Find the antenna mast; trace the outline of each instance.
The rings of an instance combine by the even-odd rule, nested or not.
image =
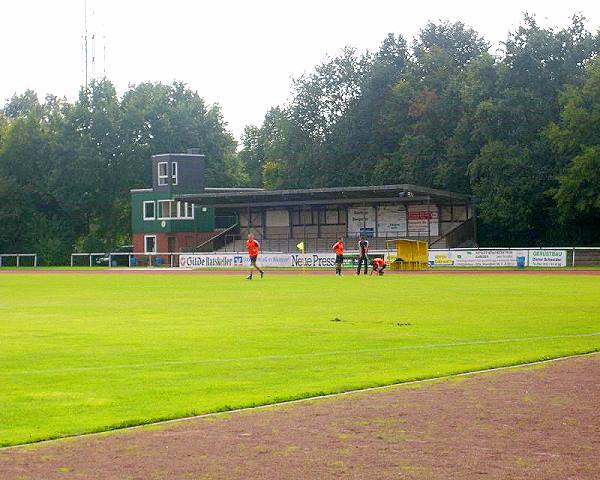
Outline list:
[[[103,39],[103,77],[106,78],[106,37],[104,34]]]
[[[95,35],[93,32],[91,36],[91,41],[92,45],[91,46],[92,51],[91,56],[91,74],[93,79],[95,80],[96,78],[96,44]]]

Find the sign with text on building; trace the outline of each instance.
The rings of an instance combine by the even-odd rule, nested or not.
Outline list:
[[[412,237],[425,236],[438,236],[439,228],[438,219],[439,221],[437,206],[433,205],[409,205],[407,214],[408,224],[408,236]]]
[[[407,228],[406,230],[407,225],[406,208],[402,205],[384,205],[377,208],[377,227],[379,236],[406,236]]]
[[[372,207],[350,207],[348,210],[348,236],[357,236],[366,230],[364,229],[375,229],[375,209]]]

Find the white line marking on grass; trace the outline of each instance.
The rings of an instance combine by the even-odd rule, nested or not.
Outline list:
[[[385,390],[392,388],[439,381],[448,379],[502,371],[558,362],[574,358],[598,355],[600,351],[569,355],[550,359],[484,369],[446,375],[418,380],[408,381],[373,387],[369,387],[328,394],[319,395],[249,407],[245,407],[224,411],[170,419],[97,432],[76,434],[42,441],[18,444],[4,447],[0,447],[0,451],[35,445],[41,445],[49,443],[58,442],[62,440],[107,435],[122,431],[129,431],[143,428],[193,420],[245,412],[301,403],[362,393]]]
[[[0,376],[39,374],[56,374],[76,372],[111,370],[121,369],[176,366],[181,365],[193,365],[238,362],[259,361],[274,361],[298,358],[311,358],[325,356],[352,355],[358,354],[381,353],[408,350],[413,350],[443,348],[480,345],[485,345],[559,339],[579,338],[600,336],[600,331],[595,333],[546,336],[522,337],[487,340],[478,340],[461,342],[408,345],[370,349],[365,349],[346,351],[341,350],[335,351],[312,352],[282,355],[272,355],[194,360],[189,360],[137,363],[129,364],[88,366],[33,370],[26,370],[0,371]]]

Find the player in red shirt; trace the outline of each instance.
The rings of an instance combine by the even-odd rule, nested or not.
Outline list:
[[[247,238],[246,245],[247,250],[250,258],[251,268],[249,275],[246,278],[251,280],[253,276],[253,269],[256,269],[260,273],[261,279],[264,275],[264,271],[259,268],[256,263],[258,256],[260,252],[260,245],[258,241],[254,237],[254,233],[249,233]]]
[[[384,259],[379,257],[376,257],[372,262],[372,270],[370,275],[373,275],[373,273],[377,272],[380,276],[384,274],[384,270],[386,267],[386,263]]]
[[[342,268],[343,260],[344,246],[343,239],[341,236],[336,243],[332,245],[332,250],[335,252],[336,256],[335,264],[336,268],[336,275],[342,276]]]

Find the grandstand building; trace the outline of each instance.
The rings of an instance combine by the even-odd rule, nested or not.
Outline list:
[[[384,248],[386,239],[401,238],[427,240],[430,246],[440,248],[470,246],[476,243],[475,209],[471,197],[463,194],[406,184],[305,189],[273,190],[234,188],[206,188],[204,184],[204,156],[193,152],[185,154],[165,154],[152,156],[153,188],[132,190],[132,222],[134,253],[175,253],[189,251],[244,251],[244,238],[251,230],[261,242],[263,251],[294,251],[298,242],[303,241],[308,252],[328,251],[335,238],[356,238],[360,235],[369,238],[372,248]]]

